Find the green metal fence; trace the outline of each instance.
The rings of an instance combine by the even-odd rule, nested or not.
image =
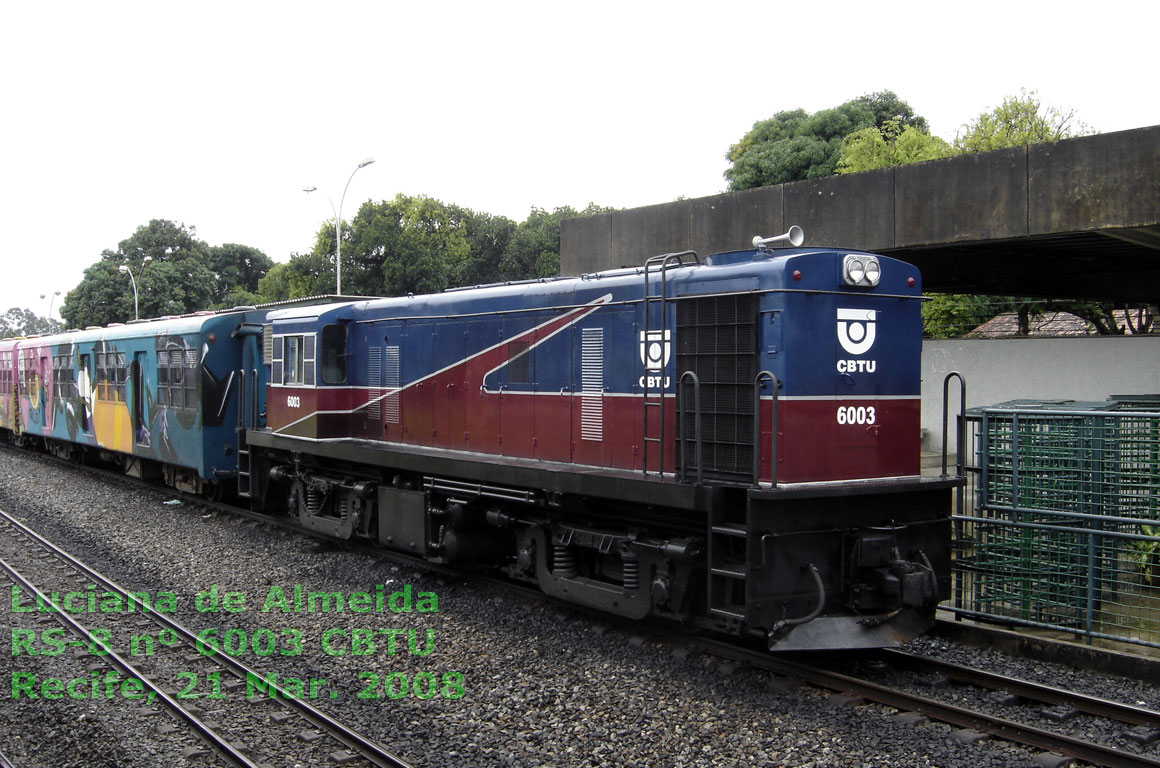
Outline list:
[[[1160,413],[1120,411],[1123,403],[1095,404],[1080,410],[1016,407],[975,408],[966,418],[967,442],[964,463],[970,483],[964,506],[955,517],[955,589],[952,609],[962,615],[990,621],[1070,631],[1089,638],[1105,638],[1160,647]]]

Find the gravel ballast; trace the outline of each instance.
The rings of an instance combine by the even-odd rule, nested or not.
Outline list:
[[[7,448],[0,451],[0,507],[122,585],[155,594],[166,590],[178,596],[175,618],[195,630],[214,628],[252,639],[270,629],[290,655],[245,653],[240,659],[268,676],[326,680],[313,704],[375,738],[417,766],[942,766],[1030,766],[1035,754],[1004,742],[967,744],[951,738],[950,726],[905,718],[887,707],[852,704],[821,691],[696,654],[683,659],[676,649],[601,628],[589,618],[513,595],[324,544],[265,525],[171,502],[169,495],[132,489]],[[160,717],[123,702],[15,699],[5,695],[0,711],[7,728],[2,750],[23,766],[206,765],[209,757],[182,757],[186,742],[175,736],[157,736]],[[305,593],[374,593],[381,584],[386,604],[381,612],[261,610],[279,586],[291,604],[296,585]],[[85,674],[85,658],[5,657],[5,671],[64,677]],[[397,687],[404,677],[430,698],[384,696],[385,680]],[[219,611],[197,611],[194,597],[218,586]],[[358,633],[375,641],[375,651],[356,655],[347,640]],[[232,613],[219,609],[226,592],[243,595],[245,608]],[[255,760],[290,767],[294,762],[271,748]],[[943,641],[922,640],[918,646],[932,653],[952,653]],[[1133,701],[1155,694],[1136,689],[1107,697]],[[1122,692],[1124,683],[1092,675],[1093,684]],[[4,611],[7,626],[23,626],[27,616]],[[399,608],[409,586],[412,610],[393,612],[390,597]],[[395,654],[389,653],[387,629],[397,629]],[[1086,676],[1076,673],[1060,685],[1081,686]]]

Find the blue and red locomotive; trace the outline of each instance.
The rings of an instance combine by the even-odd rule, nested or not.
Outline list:
[[[952,481],[922,479],[919,472],[920,277],[914,266],[872,254],[827,248],[768,249],[772,241],[800,241],[800,229],[789,236],[755,241],[753,249],[699,259],[692,253],[658,256],[639,268],[406,297],[225,314],[213,340],[198,340],[198,427],[229,424],[213,464],[185,462],[204,486],[233,486],[256,507],[293,514],[303,525],[332,536],[369,538],[383,547],[438,561],[491,565],[563,599],[630,617],[661,616],[729,633],[762,635],[775,650],[894,645],[926,629],[949,586],[949,512]],[[150,358],[148,342],[126,359],[123,402],[144,414],[128,421],[158,430],[157,398],[175,374]],[[169,460],[142,445],[109,447],[133,467],[166,466]],[[88,332],[47,338],[58,354],[83,354]],[[173,337],[172,329],[146,322],[133,331]],[[18,435],[33,429],[28,417],[2,425]],[[234,362],[210,354],[215,344],[230,347]],[[105,334],[116,353],[121,331]],[[0,344],[0,389],[6,349]],[[72,439],[53,432],[53,444]]]

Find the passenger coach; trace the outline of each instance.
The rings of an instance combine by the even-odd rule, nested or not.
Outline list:
[[[163,477],[169,485],[198,493],[218,493],[228,481],[231,489],[238,469],[239,425],[256,426],[265,396],[265,372],[260,362],[259,339],[265,312],[246,310],[143,321],[0,342],[0,425],[19,443],[36,443],[67,459],[89,453],[119,464],[128,474],[140,477]]]

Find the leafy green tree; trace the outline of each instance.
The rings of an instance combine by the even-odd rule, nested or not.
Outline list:
[[[1063,109],[1052,106],[1044,106],[1035,91],[1028,92],[1024,88],[1018,96],[1010,95],[1005,97],[1001,105],[988,112],[984,112],[963,127],[955,140],[955,147],[964,152],[979,152],[1043,142],[1051,142],[1092,133],[1092,129],[1077,119],[1075,109]]]
[[[459,286],[487,284],[504,278],[501,272],[501,263],[518,228],[516,223],[506,217],[469,211],[465,219],[468,253],[459,265],[455,284]]]
[[[883,127],[869,126],[844,137],[836,169],[837,173],[849,173],[948,157],[956,153],[954,148],[941,138],[925,133],[913,126],[902,126],[899,120],[890,118]]]
[[[197,238],[195,228],[165,220],[152,220],[119,244],[117,250],[104,250],[98,260],[87,269],[81,282],[67,294],[61,306],[61,315],[70,327],[82,327],[132,319],[134,315],[133,286],[135,280],[140,314],[142,318],[184,314],[213,307],[220,307],[250,298],[257,289],[260,277],[273,264],[263,253],[251,247],[233,244],[212,247]],[[132,273],[133,281],[122,269]]]
[[[498,275],[501,280],[514,280],[538,278],[558,275],[560,270],[560,245],[562,220],[608,212],[612,210],[590,203],[585,209],[578,211],[568,206],[559,207],[550,212],[534,207],[526,220],[518,225],[503,256]]]
[[[563,219],[611,210],[591,204],[581,212],[565,205],[550,212],[534,207],[526,221],[516,224],[508,218],[474,211],[423,196],[399,195],[392,200],[365,203],[343,232],[344,285],[355,295],[392,296],[438,292],[447,288],[551,276],[559,273],[560,230]],[[258,284],[255,299],[260,302],[332,293],[334,282],[334,228],[330,222],[320,228],[311,253],[294,255],[288,263],[275,265]]]
[[[965,294],[927,294],[927,299],[921,307],[925,336],[936,339],[954,338],[962,336],[999,314],[1014,312],[1019,313],[1022,335],[1027,335],[1030,315],[1042,310],[1045,303],[1013,298]]]
[[[344,276],[349,275],[351,290],[363,295],[391,296],[437,292],[457,284],[461,266],[471,252],[468,231],[469,211],[428,197],[399,195],[394,200],[364,203],[349,226],[349,244],[344,243]]]
[[[927,121],[913,113],[912,109],[892,92],[882,91],[849,101],[835,108],[808,114],[801,109],[779,112],[771,118],[758,122],[726,155],[732,166],[724,173],[732,191],[831,175],[835,172],[843,140],[847,136],[866,127],[882,128],[888,120],[895,120],[902,126],[925,130]]]
[[[253,297],[258,288],[259,281],[274,266],[274,262],[260,250],[249,246],[233,244],[210,247],[208,266],[213,273],[214,279],[211,294],[211,300],[215,308],[227,308],[248,302],[243,300]]]
[[[288,263],[276,263],[259,281],[258,286],[253,304],[281,301],[291,298],[290,293],[290,274],[291,268]],[[293,259],[298,255],[294,253]]]
[[[127,277],[118,271],[118,266],[112,258],[103,258],[87,268],[81,281],[76,287],[67,293],[61,307],[61,315],[67,327],[82,328],[93,326],[102,326],[114,321],[123,322],[134,317],[132,288]]]
[[[61,324],[55,320],[37,315],[29,309],[25,308],[12,307],[0,317],[0,338],[7,338],[54,332],[62,329]]]
[[[898,123],[904,128],[913,128],[921,133],[929,133],[929,126],[926,119],[914,113],[909,104],[901,99],[893,91],[881,91],[861,96],[855,100],[865,105],[874,113],[874,125],[880,129],[885,127],[888,122],[893,121]]]

